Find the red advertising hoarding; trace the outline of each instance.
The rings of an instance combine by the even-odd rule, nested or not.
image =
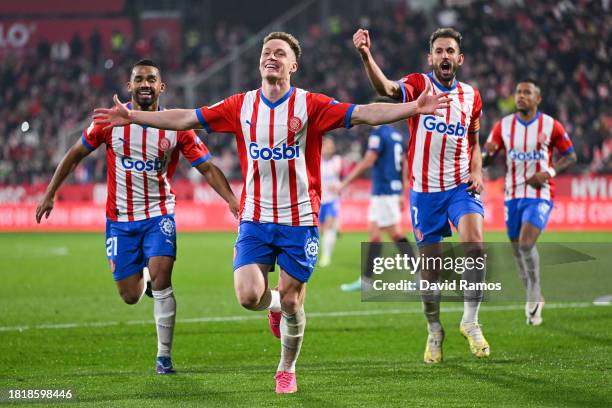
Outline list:
[[[60,191],[50,218],[37,225],[34,216],[36,204],[47,186],[41,185],[0,186],[0,231],[103,231],[105,226],[105,210],[106,186],[102,184],[66,185]],[[601,231],[612,231],[612,176],[559,176],[557,180],[557,192],[555,204],[548,226],[548,230]],[[181,181],[174,183],[173,188],[177,196],[176,217],[179,231],[231,231],[236,229],[237,225],[226,205],[208,185]],[[370,183],[366,180],[359,180],[351,185],[341,201],[341,225],[343,231],[365,231],[367,227],[367,214]],[[504,230],[503,180],[487,181],[483,198],[485,209],[485,226],[487,230]],[[405,208],[403,220],[406,228],[410,228],[408,208]],[[232,183],[235,192],[239,194],[242,187],[241,182]]]

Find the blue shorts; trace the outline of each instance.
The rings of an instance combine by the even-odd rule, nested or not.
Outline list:
[[[338,199],[333,201],[321,204],[319,215],[319,223],[320,225],[324,224],[327,218],[332,217],[337,218],[339,210],[339,203]]]
[[[546,226],[553,207],[553,202],[545,199],[529,198],[519,198],[505,201],[505,219],[508,235],[511,240],[519,237],[521,226],[525,223],[531,223],[542,231]]]
[[[452,230],[448,220],[457,228],[460,218],[466,214],[476,213],[484,217],[484,209],[479,194],[467,191],[467,184],[463,183],[453,189],[441,192],[420,192],[410,191],[411,216],[414,235],[418,246],[440,242],[443,238],[452,236]]]
[[[119,222],[107,220],[106,225],[106,252],[115,281],[121,280],[140,272],[147,265],[149,257],[158,256],[168,256],[176,258],[176,227],[173,215],[165,215],[144,220],[128,222]]]
[[[236,243],[233,267],[235,270],[244,265],[258,263],[272,266],[276,263],[290,275],[301,282],[307,282],[312,274],[317,260],[318,248],[318,228],[314,226],[290,226],[271,223],[256,223],[248,221],[241,221]]]

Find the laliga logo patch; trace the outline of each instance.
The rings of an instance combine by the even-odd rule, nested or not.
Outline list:
[[[159,222],[159,226],[162,233],[167,236],[172,237],[175,233],[175,227],[173,222],[168,218],[164,218]]]
[[[315,237],[309,237],[306,242],[305,248],[305,252],[306,254],[309,258],[313,258],[317,256],[318,252],[318,246],[319,248],[318,239]]]
[[[288,127],[291,132],[296,133],[302,128],[302,122],[300,118],[295,116],[294,116],[289,119],[288,123]]]
[[[159,142],[159,149],[163,151],[167,151],[170,148],[171,144],[170,140],[165,137],[163,137]]]

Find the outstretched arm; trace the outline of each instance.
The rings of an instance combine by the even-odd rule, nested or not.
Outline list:
[[[400,84],[397,83],[388,79],[376,63],[370,51],[371,43],[368,30],[358,29],[353,36],[353,42],[355,47],[359,52],[367,74],[372,85],[379,95],[386,96],[397,99],[401,99],[402,95]]]
[[[39,224],[44,214],[46,219],[48,218],[54,206],[54,198],[56,193],[69,174],[73,171],[83,158],[87,156],[90,152],[83,144],[80,139],[72,146],[59,163],[49,184],[44,195],[41,199],[36,209],[36,220]]]
[[[208,160],[195,167],[206,179],[212,188],[227,202],[230,209],[235,218],[238,218],[239,212],[239,203],[230,186],[225,176],[221,170]]]
[[[419,114],[432,114],[438,116],[444,116],[438,110],[447,109],[451,100],[446,93],[440,93],[433,95],[429,95],[431,88],[431,84],[427,81],[425,90],[420,95],[416,101],[398,104],[388,103],[374,103],[366,105],[357,105],[354,110],[351,117],[351,125],[365,124],[376,125],[391,123],[406,119]]]
[[[113,108],[95,108],[93,117],[96,125],[103,125],[105,130],[112,127],[122,126],[133,123],[145,126],[154,127],[159,129],[176,130],[200,129],[202,126],[199,122],[194,109],[172,109],[154,112],[129,110],[125,105],[124,106],[115,94],[113,98],[114,104]]]

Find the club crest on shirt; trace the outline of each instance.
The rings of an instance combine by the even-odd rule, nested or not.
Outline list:
[[[171,144],[170,140],[168,138],[164,137],[159,141],[159,146],[160,150],[165,151],[166,151],[170,148]]]
[[[302,122],[300,118],[296,116],[294,116],[289,119],[288,123],[288,127],[291,132],[296,133],[302,128]]]
[[[537,140],[538,144],[544,144],[546,142],[547,136],[544,132],[540,132],[537,137]]]
[[[171,237],[175,235],[175,229],[174,222],[169,218],[162,218],[160,222],[159,223],[160,231],[165,235]]]
[[[306,242],[305,247],[304,247],[306,255],[310,258],[314,258],[317,256],[318,252],[319,245],[318,240],[316,237],[309,237]]]

